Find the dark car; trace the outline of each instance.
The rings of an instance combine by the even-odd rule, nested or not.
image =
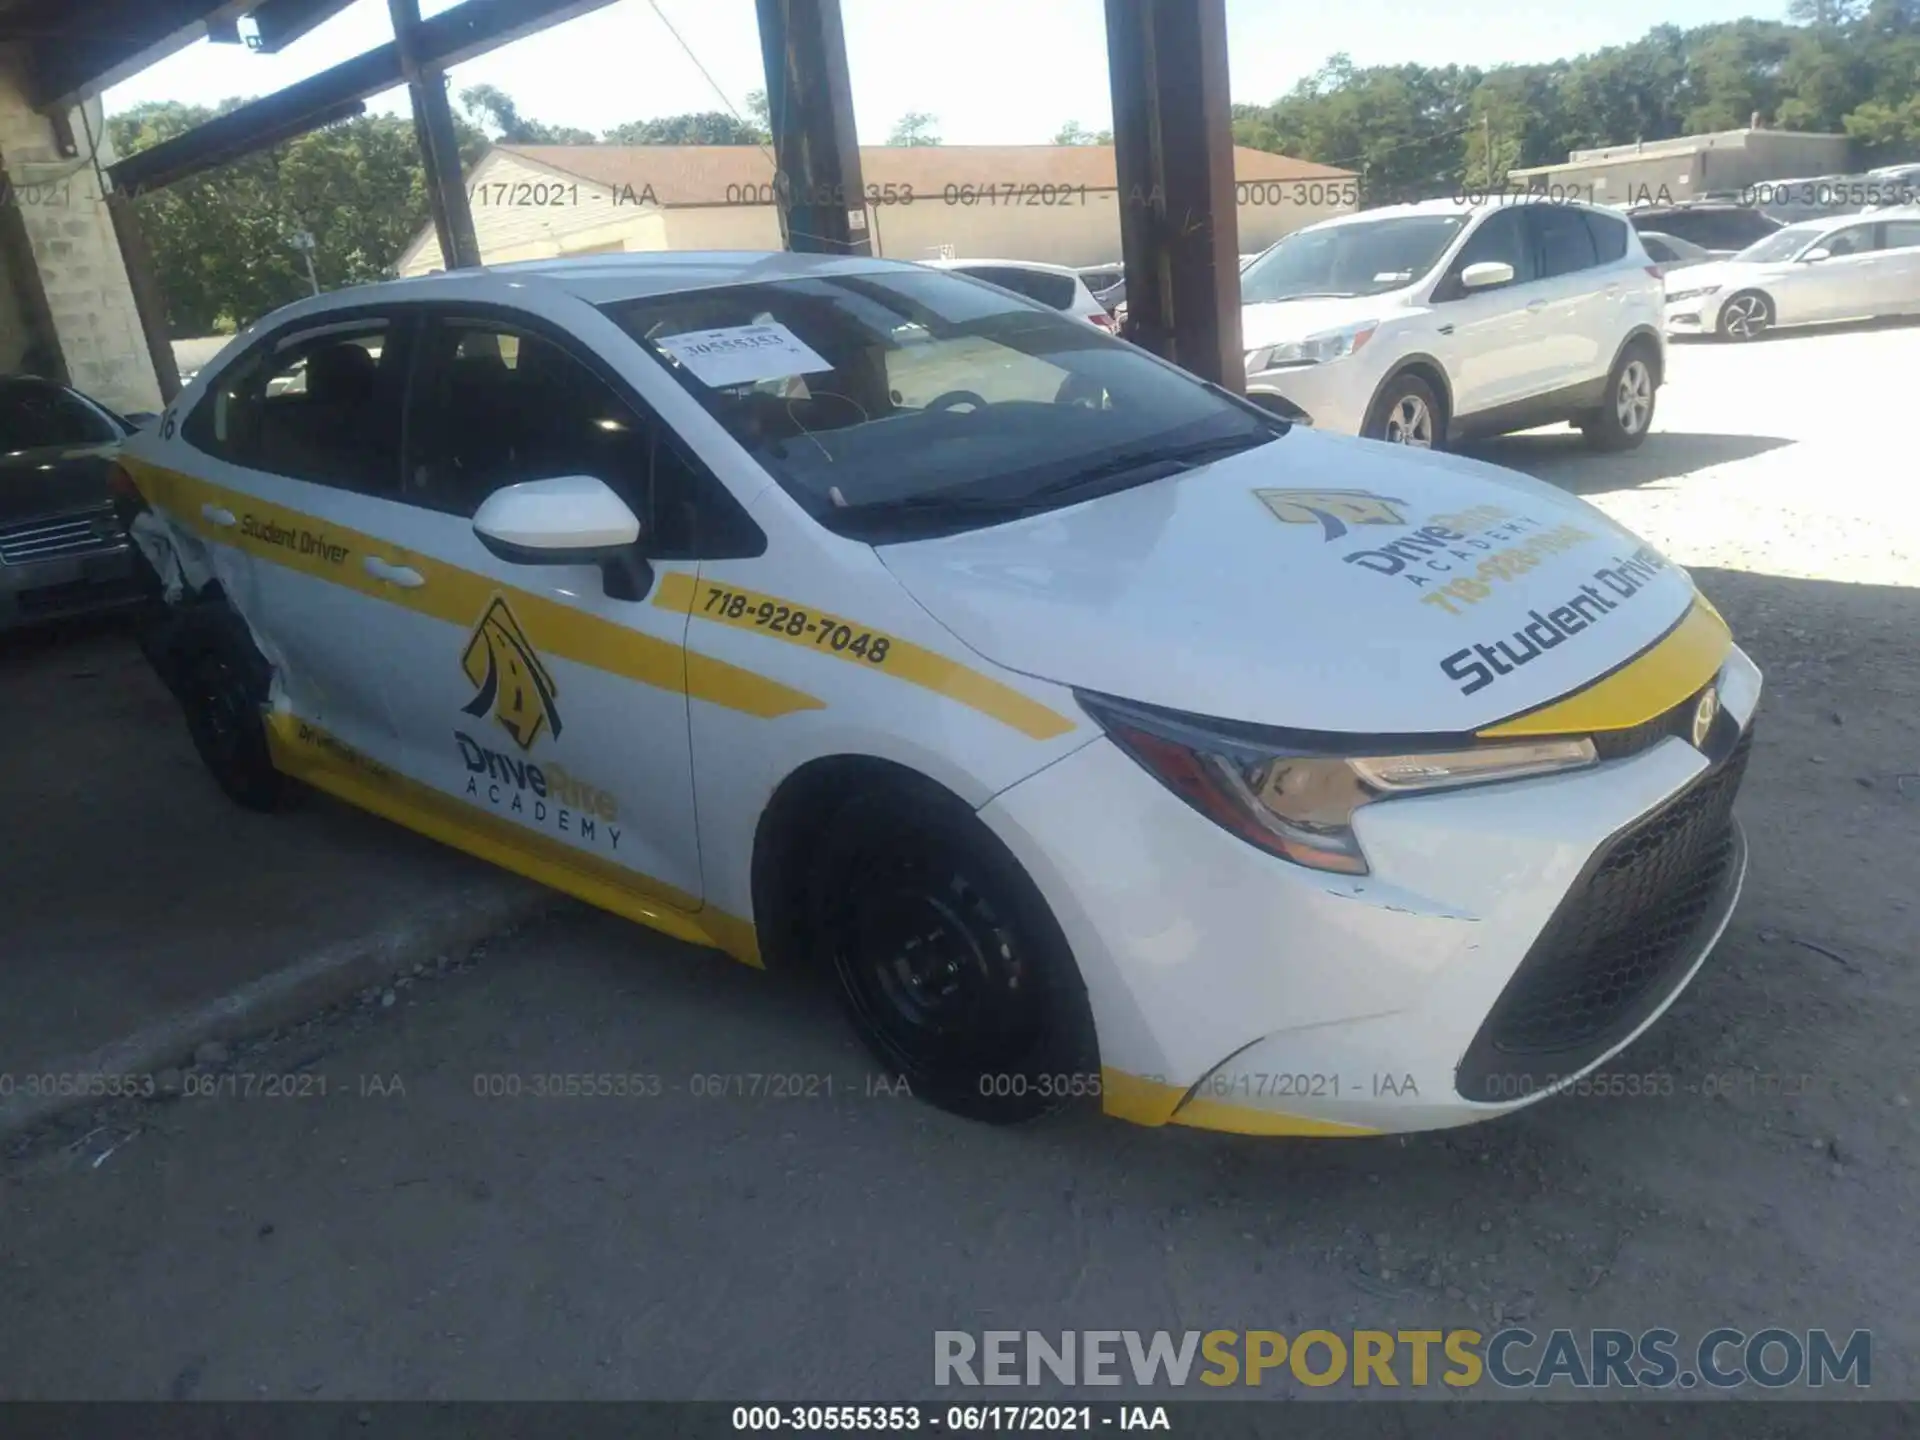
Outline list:
[[[135,552],[114,509],[109,483],[121,441],[149,417],[123,417],[66,386],[33,375],[0,376],[0,632],[55,617],[118,607],[138,600],[143,593]]]
[[[1754,206],[1731,202],[1694,201],[1670,205],[1638,207],[1628,211],[1628,218],[1637,231],[1674,236],[1710,251],[1737,252],[1777,231],[1782,223]]]

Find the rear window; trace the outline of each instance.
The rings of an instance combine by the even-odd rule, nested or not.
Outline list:
[[[1078,298],[1075,278],[1010,266],[957,267],[959,273],[998,285],[1060,310],[1071,310]]]

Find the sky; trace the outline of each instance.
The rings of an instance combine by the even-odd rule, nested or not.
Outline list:
[[[1097,130],[1110,125],[1103,0],[841,0],[858,132],[864,143],[879,143],[909,110],[933,114],[936,133],[948,144],[1044,144],[1069,120]],[[1696,25],[1753,15],[1784,19],[1786,0],[1610,0],[1605,4],[1531,0],[1228,0],[1230,88],[1235,101],[1270,102],[1342,50],[1358,64],[1542,62],[1633,40],[1656,24]],[[752,0],[616,0],[610,5],[450,70],[451,90],[487,82],[509,93],[528,118],[600,132],[625,121],[731,107],[743,112],[746,92],[765,87]],[[108,114],[149,100],[212,101],[268,93],[391,40],[387,0],[358,1],[276,57],[201,41],[106,93]],[[368,101],[375,113],[409,114],[404,88]],[[459,0],[423,0],[425,16],[452,8]]]

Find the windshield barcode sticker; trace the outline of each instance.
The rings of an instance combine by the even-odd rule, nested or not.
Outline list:
[[[717,388],[829,371],[834,367],[781,324],[777,322],[691,332],[657,337],[658,346],[706,385]]]

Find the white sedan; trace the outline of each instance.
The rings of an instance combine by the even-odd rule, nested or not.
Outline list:
[[[1817,323],[1920,313],[1920,207],[1902,207],[1789,225],[1722,262],[1687,267],[1666,276],[1666,325],[1669,336],[1708,335],[1734,342],[1752,341],[1771,329]]]
[[[272,810],[299,781],[654,928],[755,965],[818,970],[881,1065],[955,1113],[1008,1122],[1087,1096],[1130,1121],[1269,1134],[1350,1135],[1456,1125],[1508,1112],[1592,1072],[1665,1011],[1728,923],[1746,863],[1733,813],[1761,677],[1686,573],[1576,497],[1486,464],[1298,428],[1056,310],[952,273],[868,258],[668,253],[459,271],[304,299],[249,328],[148,429],[128,440],[120,493],[164,599],[148,641],[212,776],[240,804]]]

